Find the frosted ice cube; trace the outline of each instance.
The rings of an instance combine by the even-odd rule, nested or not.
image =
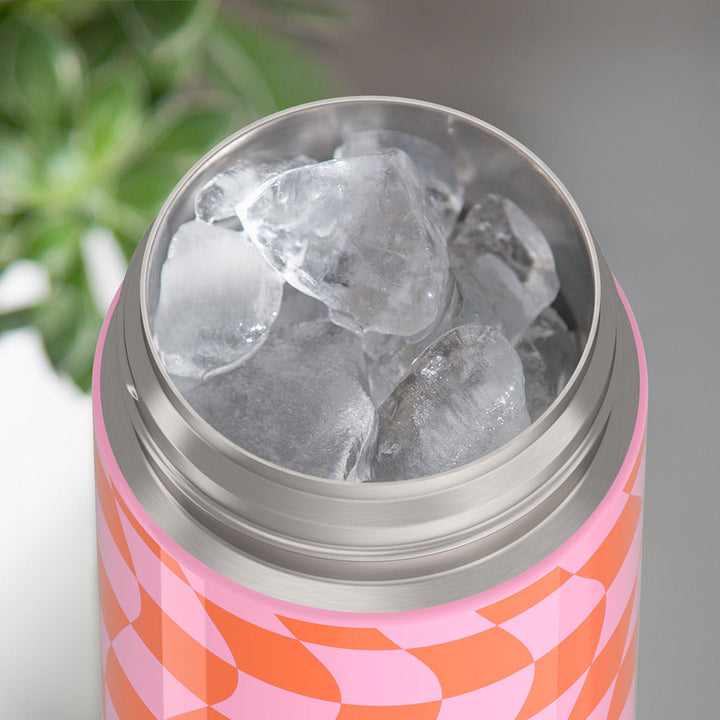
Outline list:
[[[360,338],[326,319],[272,329],[262,347],[244,363],[227,373],[209,379],[187,392],[187,400],[200,415],[230,440],[251,453],[289,469],[325,478],[341,480],[350,477],[365,442],[374,435],[375,411],[367,392],[367,384],[361,369],[362,353]]]
[[[364,330],[407,336],[418,334],[435,322],[443,303],[448,278],[446,245],[437,225],[425,217],[425,192],[412,162],[405,152],[395,150],[386,153],[327,161],[291,170],[269,180],[254,194],[238,205],[237,212],[249,236],[288,283],[328,305],[331,320],[356,332]]]
[[[494,317],[489,322],[499,324],[511,340],[515,343],[534,320],[554,299],[559,289],[559,283],[551,248],[541,231],[515,203],[498,195],[489,194],[470,209],[458,233],[451,239],[449,247],[450,264],[464,296],[481,310],[486,305]]]
[[[195,211],[196,217],[210,223],[236,217],[234,208],[241,199],[270,177],[290,169],[313,163],[315,160],[302,154],[285,157],[269,152],[258,152],[241,159],[230,168],[214,177],[202,188],[195,198]]]
[[[374,129],[355,133],[349,136],[335,151],[335,158],[365,155],[395,148],[406,152],[417,166],[428,193],[431,204],[439,215],[443,227],[447,236],[453,228],[464,201],[464,188],[458,179],[449,156],[436,144],[419,137],[398,131],[385,129]]]
[[[377,443],[369,454],[371,479],[375,481],[390,481],[432,475],[466,464],[501,446],[529,426],[530,421],[525,404],[522,366],[516,351],[497,328],[479,325],[465,325],[448,331],[413,362],[404,378],[378,410]]]
[[[176,375],[195,378],[241,360],[257,350],[278,313],[282,296],[283,279],[271,268],[244,234],[194,220],[180,226],[171,240],[166,259],[162,267],[159,297],[153,325],[154,337],[161,358],[168,371]]]
[[[577,334],[570,330],[555,310],[547,308],[538,317],[523,336],[517,345],[517,350],[522,360],[525,374],[525,384],[528,409],[532,420],[537,419],[554,400],[563,388],[574,371],[580,356],[580,347]]]

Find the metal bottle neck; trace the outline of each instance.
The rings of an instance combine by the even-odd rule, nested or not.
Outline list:
[[[103,415],[119,465],[132,490],[157,524],[194,556],[221,573],[265,594],[320,607],[372,611],[424,607],[478,592],[518,573],[551,551],[587,518],[614,480],[632,434],[635,414],[619,411],[618,397],[629,398],[623,405],[637,408],[637,367],[633,338],[611,275],[572,199],[549,170],[524,148],[491,127],[453,111],[412,101],[364,98],[318,103],[275,116],[239,133],[191,170],[169,199],[133,257],[108,333],[100,372]],[[158,256],[167,245],[169,229],[188,213],[187,196],[244,145],[255,148],[259,140],[278,145],[283,137],[306,137],[302,151],[318,158],[321,149],[307,128],[322,126],[326,145],[335,142],[343,124],[343,113],[351,118],[361,102],[370,105],[369,119],[412,132],[416,125],[456,123],[454,138],[469,153],[491,154],[501,176],[512,176],[520,194],[540,183],[553,209],[540,217],[559,237],[560,270],[567,276],[568,299],[589,297],[589,307],[573,307],[586,345],[577,369],[554,404],[527,430],[496,451],[472,463],[434,477],[388,483],[348,484],[297,474],[252,456],[228,441],[191,410],[162,368],[148,331]],[[481,190],[489,178],[471,177],[467,186]],[[543,192],[525,205],[543,207]],[[564,252],[574,239],[583,249]],[[564,264],[585,263],[576,273]],[[487,146],[477,150],[479,136]]]

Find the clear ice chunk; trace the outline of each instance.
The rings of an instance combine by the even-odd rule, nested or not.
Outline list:
[[[520,337],[531,321],[523,301],[525,296],[521,283],[511,268],[495,255],[486,253],[478,256],[470,268],[458,265],[451,270],[461,292],[465,310],[476,314],[480,323],[501,328],[507,337],[514,341]]]
[[[249,452],[286,468],[324,478],[341,480],[350,478],[367,438],[372,438],[375,424],[375,411],[367,392],[367,384],[362,371],[362,352],[360,338],[325,319],[272,329],[262,347],[248,360],[230,372],[210,378],[189,391],[186,397],[191,406],[208,422],[230,440]]]
[[[577,334],[569,329],[560,315],[552,308],[547,308],[538,317],[525,335],[526,339],[533,343],[549,365],[555,370],[558,380],[558,393],[563,388],[574,371],[581,355],[581,348]]]
[[[449,156],[436,144],[419,137],[398,131],[385,129],[374,129],[351,134],[335,151],[334,158],[341,158],[371,154],[395,148],[406,152],[417,166],[426,188],[432,206],[438,214],[442,226],[447,236],[453,228],[464,202],[464,188],[458,179]]]
[[[406,336],[416,335],[435,323],[443,303],[448,279],[447,247],[437,224],[428,219],[425,212],[425,192],[412,161],[405,152],[394,150],[386,153],[332,160],[290,170],[264,183],[257,192],[238,205],[237,212],[250,238],[261,249],[269,263],[295,288],[320,300],[329,307],[331,320],[355,332],[364,330]]]
[[[432,475],[466,464],[501,446],[529,426],[530,421],[525,404],[522,364],[514,348],[497,328],[472,324],[454,328],[440,338],[414,361],[404,378],[378,410],[377,440],[373,450],[369,452],[370,478],[375,481],[391,481]]]
[[[523,364],[525,375],[525,386],[528,411],[533,421],[539,417],[550,405],[561,391],[574,371],[580,356],[580,347],[577,334],[570,330],[556,311],[548,307],[538,317],[522,337],[516,348]]]
[[[287,170],[316,162],[315,160],[302,154],[285,157],[269,152],[256,152],[236,162],[232,167],[212,178],[197,194],[194,205],[196,217],[208,223],[212,223],[236,217],[235,208],[238,202],[268,178],[281,173]]]
[[[276,329],[289,325],[294,325],[303,322],[328,318],[328,309],[326,305],[318,300],[297,290],[285,282],[283,291],[282,302],[278,316],[273,326]]]
[[[406,338],[399,336],[368,332],[363,335],[363,347],[366,358],[366,367],[370,388],[370,394],[377,407],[386,399],[405,374],[413,361],[430,345],[451,328],[468,322],[463,315],[462,299],[454,279],[448,286],[445,309],[438,321],[419,337]]]
[[[560,286],[551,249],[542,232],[515,203],[498,195],[488,194],[470,209],[458,232],[450,241],[449,250],[451,268],[468,303],[475,303],[485,323],[500,325],[511,342],[516,342],[535,319],[554,300]]]
[[[283,280],[267,263],[245,234],[195,220],[180,226],[171,240],[161,272],[160,289],[153,327],[154,337],[161,359],[168,371],[178,376],[198,378],[239,361],[253,353],[262,343],[280,308]]]
[[[525,390],[526,404],[531,421],[535,421],[552,403],[557,396],[557,390],[554,375],[534,345],[522,337],[516,346],[517,352],[521,360],[525,377]]]

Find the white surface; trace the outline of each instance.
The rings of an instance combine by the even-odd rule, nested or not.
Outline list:
[[[58,376],[47,361],[38,332],[28,329],[0,335],[0,571],[0,720],[92,720],[100,717],[99,620],[96,555],[91,401],[68,378]],[[101,313],[105,313],[124,273],[125,261],[111,233],[93,229],[82,241],[83,258],[93,281],[93,298]],[[34,263],[19,261],[10,266],[0,277],[0,313],[39,301],[50,292],[46,272]]]
[[[0,600],[0,718],[8,720],[40,719],[75,720],[99,717],[99,626],[97,600],[91,414],[90,399],[78,391],[68,379],[59,378],[49,367],[36,332],[24,329],[0,337],[0,440],[0,549],[1,565]]]
[[[47,271],[40,265],[34,262],[25,260],[19,260],[7,267],[0,277],[0,312],[7,312],[35,304],[43,300],[50,293],[50,284]]]

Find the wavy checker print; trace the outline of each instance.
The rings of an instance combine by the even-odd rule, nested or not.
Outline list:
[[[264,596],[176,558],[160,530],[132,513],[96,455],[99,584],[102,620],[103,711],[105,720],[464,720],[488,716],[496,720],[633,720],[634,709],[644,464],[644,441],[627,481],[587,522],[583,542],[572,538],[545,563],[502,586],[461,601],[422,610],[377,614],[330,612],[295,605]]]

